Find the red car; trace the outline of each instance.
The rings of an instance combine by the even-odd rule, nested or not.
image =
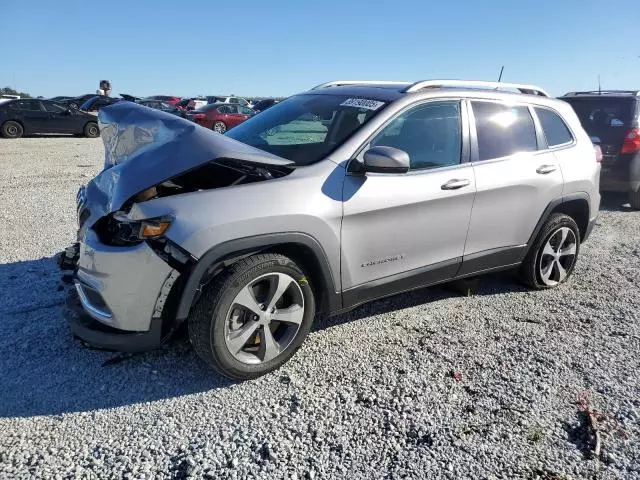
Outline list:
[[[219,133],[224,133],[229,129],[243,122],[255,114],[253,110],[247,107],[231,104],[216,103],[203,106],[187,114],[185,117],[202,126],[213,130]]]
[[[174,106],[183,99],[180,97],[174,96],[158,95],[154,95],[156,96],[151,96],[146,98],[146,99],[153,100],[158,100],[168,104]]]

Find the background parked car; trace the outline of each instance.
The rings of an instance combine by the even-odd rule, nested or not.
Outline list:
[[[133,102],[138,102],[142,100],[142,98],[127,94],[120,94],[120,98],[121,97],[125,100]]]
[[[182,99],[182,98],[177,96],[157,95],[153,95],[155,96],[150,96],[145,98],[145,100],[158,100],[170,105],[174,106],[179,103]]]
[[[233,95],[229,96],[210,96],[206,97],[209,104],[217,103],[221,103],[234,104],[244,106],[250,106],[250,102],[246,99],[241,97],[237,97]]]
[[[184,111],[191,111],[201,107],[207,105],[207,100],[202,99],[198,98],[189,98],[187,99],[183,99],[175,105],[176,107]]]
[[[185,113],[180,109],[175,106],[170,105],[162,101],[156,100],[143,99],[136,102],[142,105],[152,108],[170,113],[184,118]]]
[[[278,103],[278,100],[274,99],[261,99],[263,100],[256,101],[254,105],[253,106],[253,110],[257,113],[261,111],[263,111]]]
[[[56,97],[51,97],[49,100],[57,102],[66,102],[75,97],[67,96],[54,96]]]
[[[239,105],[225,104],[218,103],[203,106],[196,110],[187,114],[187,118],[204,127],[212,129],[219,133],[223,133],[235,126],[243,122],[254,115],[254,111],[247,107]]]
[[[96,96],[96,93],[90,93],[71,98],[65,101],[59,102],[62,103],[73,109],[78,109],[88,100]]]
[[[65,105],[48,100],[28,99],[10,100],[10,101],[0,104],[0,133],[7,138],[19,138],[25,134],[48,133],[82,134],[88,137],[99,137],[99,130],[94,116],[78,110],[69,108]]]
[[[560,98],[572,106],[580,120],[583,127],[591,137],[599,137],[602,153],[602,166],[600,180],[600,190],[627,193],[632,208],[640,210],[640,91],[634,90],[624,91],[607,91],[569,92]]]
[[[81,105],[80,110],[86,112],[96,115],[99,110],[104,107],[118,102],[123,100],[123,99],[104,96],[94,96]]]

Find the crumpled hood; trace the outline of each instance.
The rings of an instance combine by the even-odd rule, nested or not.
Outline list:
[[[293,165],[294,163],[219,134],[172,114],[129,102],[120,102],[101,109],[99,113],[99,125],[105,148],[105,169],[88,183],[86,193],[93,220],[120,209],[126,201],[139,192],[208,162],[218,159],[228,158],[253,163],[276,165]]]

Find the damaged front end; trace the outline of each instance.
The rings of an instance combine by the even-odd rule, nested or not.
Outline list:
[[[226,137],[170,114],[126,102],[122,102],[100,110],[99,118],[102,138],[105,146],[105,163],[103,171],[77,193],[78,243],[58,255],[58,263],[74,286],[70,291],[67,302],[66,317],[75,335],[91,345],[121,351],[139,351],[157,347],[177,329],[175,313],[182,286],[197,258],[164,236],[175,220],[170,213],[152,218],[138,218],[137,205],[154,199],[268,180],[288,175],[293,169],[293,163]]]

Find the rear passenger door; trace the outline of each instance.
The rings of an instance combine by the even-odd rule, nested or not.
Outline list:
[[[22,117],[25,129],[25,133],[50,133],[49,114],[44,111],[39,100],[29,99],[24,100],[20,100],[14,103],[15,107],[19,112],[19,116]]]
[[[525,251],[525,246],[545,209],[551,201],[561,196],[563,189],[563,179],[560,167],[553,153],[547,150],[537,150],[545,142],[536,128],[532,112],[527,105],[481,100],[469,100],[471,131],[471,158],[476,180],[476,192],[460,275],[520,262]]]

